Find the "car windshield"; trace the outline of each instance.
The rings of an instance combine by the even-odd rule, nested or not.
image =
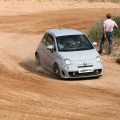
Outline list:
[[[88,39],[85,35],[71,35],[67,36],[62,36],[56,37],[57,47],[58,47],[58,51],[64,52],[69,51],[78,51],[87,50],[94,49],[92,45]]]

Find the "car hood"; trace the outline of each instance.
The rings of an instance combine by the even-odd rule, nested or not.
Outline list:
[[[99,56],[98,51],[97,53],[96,49],[91,49],[93,50],[78,51],[62,52],[58,52],[58,56],[62,59],[66,59],[67,58],[71,60],[82,60],[91,59],[95,59],[97,55],[98,56]]]

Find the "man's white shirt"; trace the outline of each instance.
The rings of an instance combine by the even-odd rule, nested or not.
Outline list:
[[[105,26],[105,31],[108,32],[113,32],[114,25],[115,26],[117,26],[116,22],[110,19],[105,20],[103,23],[104,28]]]

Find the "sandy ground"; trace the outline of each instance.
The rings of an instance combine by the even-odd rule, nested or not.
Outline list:
[[[14,2],[14,0],[10,0],[13,2],[7,1],[8,2],[0,1],[0,11],[2,11],[0,14],[0,120],[120,120],[120,66],[112,60],[112,57],[104,54],[102,56],[104,62],[105,70],[104,76],[103,76],[98,79],[81,79],[72,81],[68,80],[57,80],[52,74],[40,67],[35,67],[35,62],[34,53],[37,46],[40,41],[45,30],[51,28],[58,28],[59,24],[64,28],[73,28],[86,32],[90,27],[96,20],[103,20],[108,12],[114,15],[120,15],[120,4],[104,3],[88,3],[83,1],[79,3],[74,1],[73,2],[55,1],[36,2],[31,0],[31,2],[27,1],[19,2]],[[25,6],[29,5],[28,8]]]

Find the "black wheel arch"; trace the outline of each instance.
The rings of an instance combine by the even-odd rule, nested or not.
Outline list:
[[[35,53],[35,58],[38,53],[37,50]]]

